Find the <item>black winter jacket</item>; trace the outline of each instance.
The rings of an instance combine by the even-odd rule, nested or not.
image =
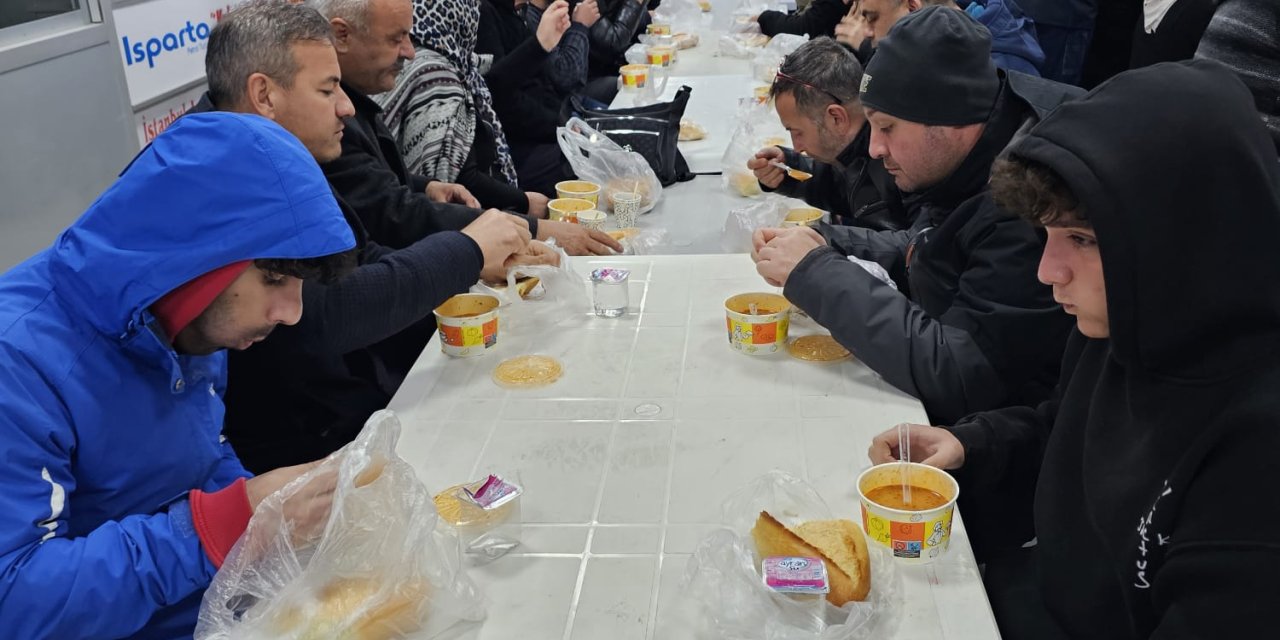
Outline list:
[[[824,226],[822,232],[831,246],[813,251],[798,264],[786,283],[785,295],[827,329],[842,344],[894,386],[920,399],[933,422],[947,424],[975,411],[1044,401],[1056,382],[1062,351],[1071,321],[1053,300],[1050,289],[1037,280],[1037,269],[1043,245],[1042,234],[994,205],[986,189],[991,163],[1019,129],[1080,90],[1022,74],[1002,72],[1002,91],[980,140],[959,168],[939,185],[904,198],[913,225],[907,231],[875,231],[853,227]],[[845,258],[850,255],[882,264],[899,286],[898,292]]]
[[[758,23],[763,34],[771,37],[778,34],[807,35],[811,38],[826,36],[834,36],[834,29],[849,10],[849,6],[842,0],[813,0],[807,8],[802,11],[792,14],[771,10],[764,11],[759,15]]]
[[[476,47],[477,53],[494,55],[493,63],[484,78],[493,96],[494,108],[510,141],[514,143],[554,143],[562,97],[544,71],[549,57],[510,0],[482,0],[479,33]]]

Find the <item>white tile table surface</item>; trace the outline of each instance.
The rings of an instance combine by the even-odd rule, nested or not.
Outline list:
[[[695,544],[719,520],[719,506],[728,494],[769,469],[779,468],[808,479],[839,517],[859,519],[853,480],[867,464],[865,451],[871,436],[899,422],[925,419],[920,403],[891,388],[860,363],[812,364],[782,356],[747,357],[728,348],[722,302],[729,294],[766,290],[747,256],[739,255],[578,258],[572,264],[580,273],[605,265],[631,268],[630,315],[616,320],[574,314],[537,341],[519,335],[528,329],[502,325],[496,351],[477,358],[448,359],[433,340],[391,404],[405,426],[399,449],[433,491],[498,470],[524,483],[522,546],[508,556],[471,570],[490,602],[487,621],[457,630],[457,637],[482,640],[678,640],[681,634],[662,626]],[[967,640],[998,637],[962,522],[957,516],[950,550],[935,565],[903,568],[902,613],[886,638]],[[519,391],[499,389],[489,377],[501,359],[527,353],[553,354],[564,363],[564,378],[546,388]],[[793,335],[820,331],[806,320],[796,322]]]

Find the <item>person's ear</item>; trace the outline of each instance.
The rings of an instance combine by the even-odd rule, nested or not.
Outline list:
[[[273,92],[275,85],[268,76],[260,72],[252,74],[246,82],[245,102],[250,111],[274,121],[276,107]]]
[[[836,104],[831,104],[826,107],[825,115],[831,122],[834,128],[840,129],[848,125],[850,118],[848,111],[842,105]]]
[[[908,10],[913,13],[920,10],[923,6],[921,0],[904,0],[907,2]]]
[[[335,17],[330,20],[331,30],[332,30],[335,50],[340,54],[344,54],[349,51],[351,38],[353,37],[354,33],[350,26],[344,19]]]

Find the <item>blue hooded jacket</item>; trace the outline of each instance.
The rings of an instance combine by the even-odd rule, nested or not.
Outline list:
[[[957,4],[990,31],[992,39],[992,59],[998,68],[1039,76],[1039,67],[1044,64],[1045,56],[1039,44],[1033,20],[1026,16],[1013,0],[958,0]]]
[[[212,113],[184,117],[143,151],[104,194],[48,248],[0,277],[0,488],[0,635],[11,638],[190,638],[203,591],[215,573],[195,532],[186,495],[193,488],[212,492],[248,475],[221,438],[226,352],[205,356],[178,355],[160,335],[148,307],[164,294],[209,271],[234,262],[258,258],[311,258],[352,249],[355,240],[318,165],[299,141],[279,126],[258,116]]]

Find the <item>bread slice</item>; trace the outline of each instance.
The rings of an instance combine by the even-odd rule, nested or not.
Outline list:
[[[535,276],[521,276],[516,279],[515,285],[517,294],[522,298],[527,298],[534,288],[540,284],[540,279]],[[506,282],[491,285],[492,289],[505,290],[508,286]]]
[[[863,532],[857,524],[849,520],[806,521],[797,527],[796,532],[799,537],[822,552],[833,561],[840,571],[850,578],[852,586],[849,600],[864,601],[869,593],[871,578],[868,547]]]
[[[751,533],[761,557],[782,556],[817,557],[826,564],[830,588],[827,599],[833,606],[840,607],[850,601],[861,601],[866,598],[870,587],[870,574],[866,543],[856,525],[850,521],[834,520],[804,523],[793,532],[766,512],[761,513]]]

